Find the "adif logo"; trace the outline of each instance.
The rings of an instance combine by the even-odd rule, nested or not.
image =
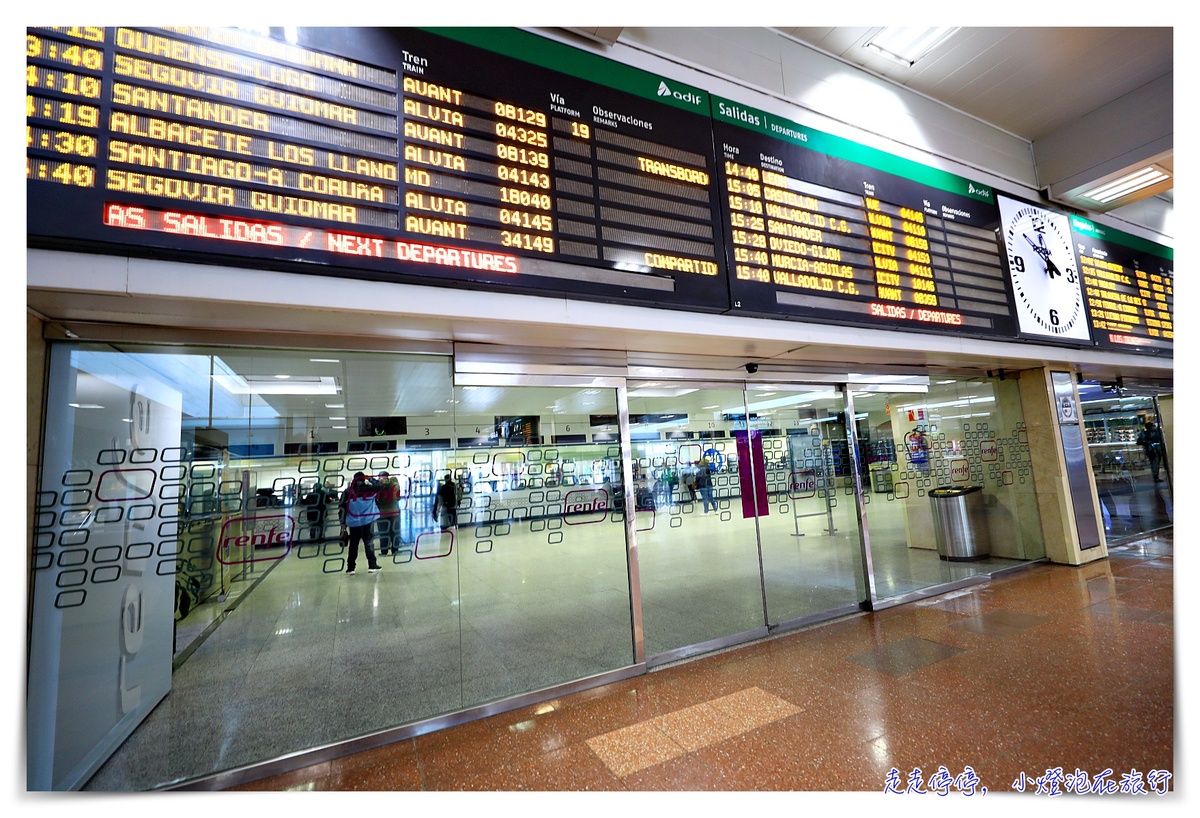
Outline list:
[[[700,96],[693,92],[684,93],[677,91],[673,91],[665,82],[660,80],[660,84],[656,93],[660,97],[666,96],[695,105],[699,105],[702,101]]]
[[[975,186],[972,182],[968,182],[968,195],[976,195],[986,197],[990,197],[992,194],[989,189]]]

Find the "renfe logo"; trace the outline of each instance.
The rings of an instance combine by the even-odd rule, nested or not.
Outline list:
[[[222,528],[220,543],[217,552],[219,563],[230,565],[283,559],[289,552],[294,538],[295,520],[288,515],[230,518]],[[254,552],[262,550],[268,553],[256,557]]]
[[[606,518],[610,505],[607,493],[604,489],[572,490],[566,495],[563,505],[563,517],[565,522],[570,525],[581,525],[602,522]]]
[[[816,494],[817,488],[817,478],[814,471],[810,471],[793,472],[790,479],[789,496],[793,499],[800,499],[811,498]]]
[[[998,458],[998,446],[995,439],[981,440],[980,445],[981,460],[984,462],[995,462]]]
[[[964,458],[957,458],[949,461],[950,475],[952,483],[957,484],[967,483],[970,478],[970,468],[969,461]]]

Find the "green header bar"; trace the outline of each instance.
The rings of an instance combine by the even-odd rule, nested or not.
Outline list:
[[[795,122],[735,101],[713,96],[713,118],[821,153],[915,181],[935,188],[995,205],[994,191],[989,187],[949,173],[823,132],[802,126]]]
[[[1080,216],[1071,215],[1071,226],[1073,230],[1106,242],[1116,244],[1165,259],[1173,263],[1173,248],[1169,247],[1108,227],[1098,225]]]
[[[487,27],[429,27],[422,30],[486,50],[660,103],[705,116],[709,114],[709,94],[703,90],[607,59],[582,50],[513,28]]]

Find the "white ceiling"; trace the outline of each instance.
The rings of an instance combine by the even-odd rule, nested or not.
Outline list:
[[[1140,91],[1174,72],[1173,27],[1101,27],[963,27],[946,43],[912,66],[904,66],[864,47],[878,27],[796,27],[776,29],[787,37],[830,54],[1033,143],[1040,164],[1039,140],[1049,140],[1118,101],[1136,100]],[[1054,197],[1064,204],[1094,211],[1129,205],[1151,195],[1173,196],[1173,149],[1128,156],[1128,144],[1114,142],[1103,173],[1086,184],[1074,186],[1076,191],[1140,168],[1152,160],[1172,175],[1171,180],[1103,207],[1064,191]],[[1106,143],[1104,129],[1096,128],[1089,136],[1093,145]],[[1111,170],[1114,161],[1120,165],[1120,171]]]
[[[951,40],[911,67],[903,66],[863,47],[877,27],[789,27],[776,29],[788,37],[831,54],[1020,137],[1032,142],[1173,71],[1173,28],[1149,28],[1109,27],[1081,28],[962,28]]]
[[[1152,113],[1138,95],[1174,73],[1173,28],[1114,26],[1074,27],[963,27],[950,40],[910,67],[894,62],[864,47],[880,26],[823,26],[815,27],[774,27],[777,33],[902,86],[1032,143],[1037,157],[1039,143],[1091,119],[1087,118],[1121,99],[1118,115],[1125,127],[1143,109],[1148,121]],[[1104,171],[1094,181],[1104,181],[1154,161],[1173,175],[1173,147],[1163,151],[1157,143],[1143,155],[1130,155],[1129,144],[1112,138],[1117,128],[1095,127],[1082,131],[1090,149],[1101,155],[1093,164]],[[567,28],[569,32],[605,43],[622,42],[622,27],[602,28]],[[1056,192],[1057,202],[1098,213],[1107,208],[1074,195],[1083,188],[1076,184],[1073,191]],[[1173,180],[1108,206],[1122,207],[1154,194],[1172,201]]]

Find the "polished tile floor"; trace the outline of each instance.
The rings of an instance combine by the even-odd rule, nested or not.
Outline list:
[[[1144,788],[1151,799],[1174,784],[1176,730],[1172,531],[1114,547],[1108,559],[1080,567],[1044,565],[924,601],[848,618],[656,670],[648,674],[240,786],[237,790],[432,791],[901,791],[911,787],[931,793],[972,795],[1053,788]]]

